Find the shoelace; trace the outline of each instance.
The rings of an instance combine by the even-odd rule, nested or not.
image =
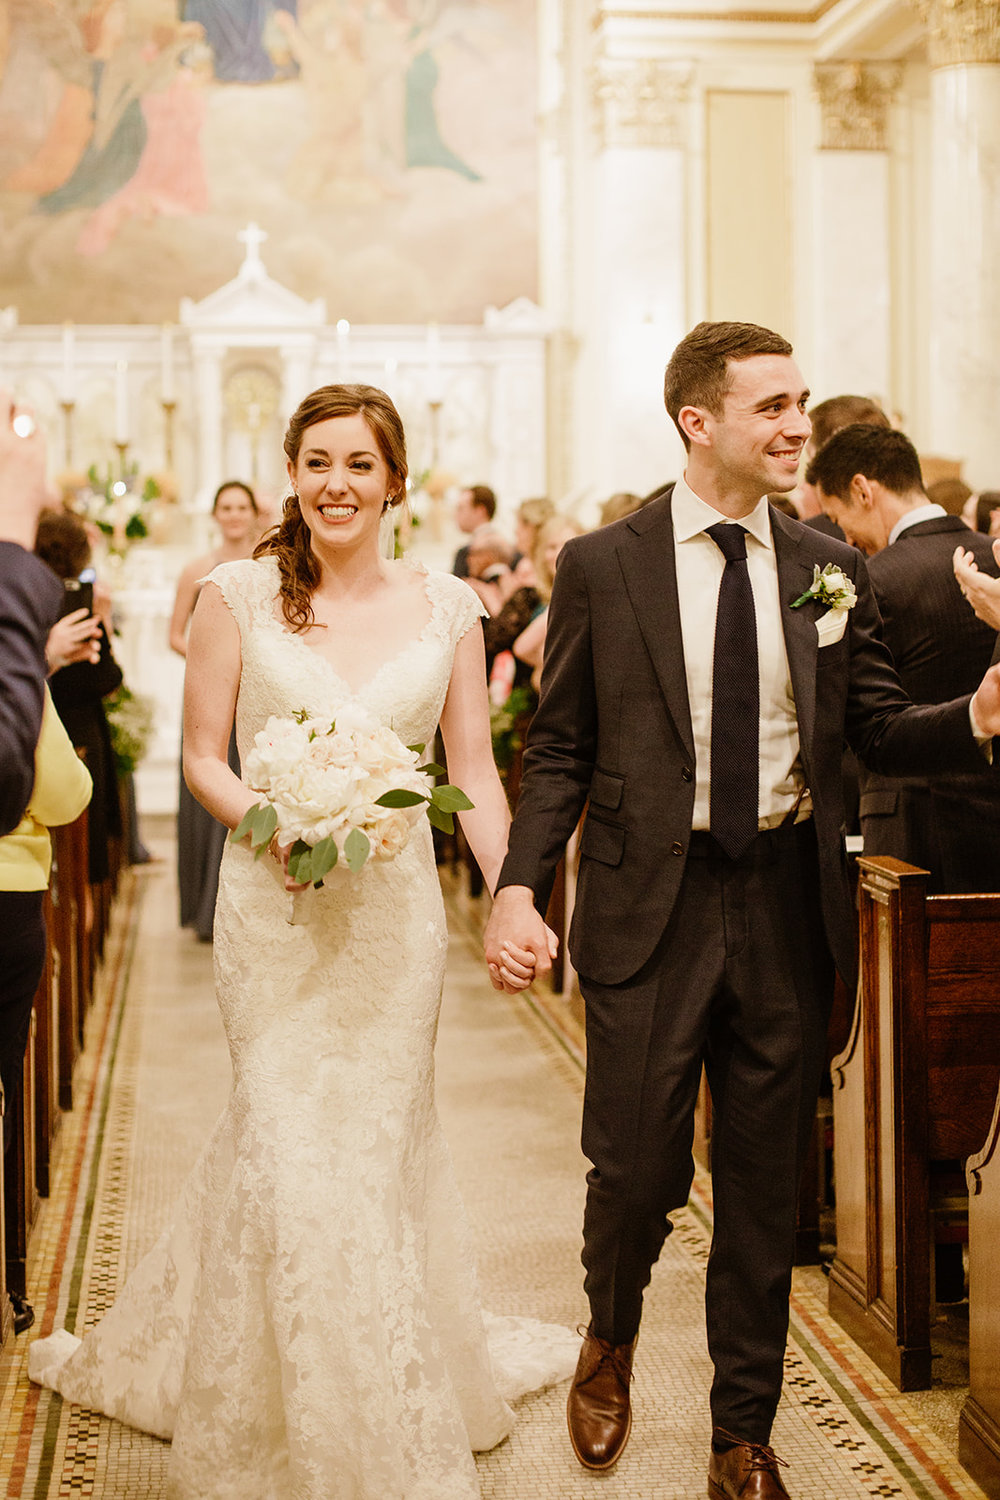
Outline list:
[[[789,1467],[788,1462],[780,1458],[769,1446],[745,1442],[726,1430],[716,1428],[718,1435],[730,1441],[735,1445],[749,1450],[749,1468],[751,1472],[756,1469],[767,1472],[776,1473],[777,1467]]]
[[[618,1352],[618,1348],[592,1334],[588,1327],[579,1324],[577,1331],[584,1337],[589,1337],[599,1346],[601,1357],[588,1380],[596,1375],[604,1363],[610,1363],[623,1384],[627,1385],[635,1379],[630,1363],[627,1358]]]

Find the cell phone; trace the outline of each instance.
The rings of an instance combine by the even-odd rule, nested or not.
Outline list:
[[[93,580],[65,579],[63,601],[60,613],[60,618],[85,607],[89,614],[93,614]]]

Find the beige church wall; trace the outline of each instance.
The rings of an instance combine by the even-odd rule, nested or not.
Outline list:
[[[790,101],[785,93],[709,90],[706,99],[706,317],[750,321],[783,331],[795,328],[795,312],[791,208],[792,186],[789,147]]]
[[[286,7],[235,5],[248,30],[241,53],[225,47],[221,23],[234,0],[53,0],[49,3],[0,2],[0,305],[16,305],[21,323],[148,323],[174,318],[181,295],[200,299],[231,276],[234,234],[252,218],[268,233],[268,271],[304,298],[325,297],[331,318],[360,323],[479,322],[485,307],[537,295],[536,0],[288,0]],[[249,20],[257,10],[271,11],[265,27],[252,35]]]

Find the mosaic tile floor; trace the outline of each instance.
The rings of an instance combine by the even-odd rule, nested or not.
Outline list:
[[[170,859],[135,875],[120,908],[76,1083],[76,1107],[61,1131],[53,1195],[43,1207],[32,1245],[29,1288],[43,1333],[58,1325],[83,1329],[97,1320],[130,1268],[157,1234],[228,1089],[228,1059],[212,996],[210,949],[177,930]],[[496,996],[486,982],[472,942],[472,922],[460,898],[453,902],[453,935],[438,1054],[439,1101],[475,1234],[484,1302],[498,1313],[520,1311],[575,1326],[585,1314],[578,1257],[584,1166],[578,1143],[582,1075],[573,1051],[559,1040],[548,1017],[527,1001]],[[710,1237],[710,1182],[702,1175],[653,1276],[637,1359],[633,1440],[609,1476],[588,1475],[572,1460],[564,1430],[565,1387],[525,1400],[512,1438],[479,1461],[483,1500],[688,1500],[705,1495],[708,1365],[704,1346],[703,1271]],[[797,1273],[783,1400],[774,1435],[774,1447],[791,1465],[784,1475],[794,1500],[851,1500],[876,1496],[945,1500],[981,1500],[981,1493],[958,1466],[951,1443],[924,1416],[919,1398],[901,1396],[826,1316],[822,1277]],[[65,1403],[26,1382],[27,1334],[0,1353],[0,1495],[35,1500],[72,1496],[156,1500],[165,1494],[166,1445]]]

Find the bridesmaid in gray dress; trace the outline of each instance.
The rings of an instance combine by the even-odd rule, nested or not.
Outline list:
[[[180,777],[177,828],[177,848],[180,926],[193,928],[201,942],[212,941],[219,869],[227,831],[189,792],[182,773]],[[170,647],[182,656],[186,656],[187,627],[204,579],[218,564],[250,558],[260,532],[258,503],[250,486],[239,480],[227,480],[217,489],[211,512],[222,534],[217,548],[189,563],[179,577],[169,635]],[[235,774],[240,774],[234,728],[229,747],[229,763]]]

